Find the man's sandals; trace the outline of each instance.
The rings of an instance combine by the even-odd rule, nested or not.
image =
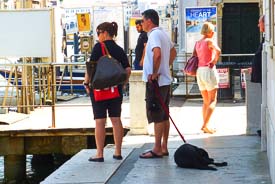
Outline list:
[[[157,158],[161,158],[164,156],[160,155],[159,155],[155,153],[151,150],[147,151],[141,154],[139,157],[143,159]]]

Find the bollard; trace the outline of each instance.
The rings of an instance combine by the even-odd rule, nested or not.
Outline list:
[[[129,91],[130,107],[130,118],[131,116],[130,125],[130,131],[129,133],[133,135],[134,134],[138,135],[139,134],[148,134],[147,127],[148,123],[147,122],[146,112],[145,99],[145,84],[142,80],[142,76],[143,72],[141,71],[132,71],[131,74],[129,81],[130,93]]]

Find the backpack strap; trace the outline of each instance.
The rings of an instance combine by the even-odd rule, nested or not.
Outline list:
[[[111,56],[104,42],[100,42],[102,52],[103,56],[106,55],[110,57],[111,57]]]
[[[106,55],[105,48],[106,50],[106,47],[104,43],[102,42],[100,42],[102,54],[103,56]]]

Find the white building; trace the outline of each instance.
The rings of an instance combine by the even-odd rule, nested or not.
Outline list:
[[[258,20],[261,14],[265,14],[265,42],[263,47],[262,68],[262,79],[263,77],[261,92],[262,90],[262,100],[261,105],[258,111],[260,111],[259,115],[260,123],[258,123],[262,133],[261,138],[261,150],[267,154],[271,177],[272,179],[272,183],[275,183],[275,23],[274,25],[275,17],[275,4],[273,0],[208,0],[210,1],[202,0],[179,0],[179,55],[182,55],[182,58],[179,58],[178,61],[185,61],[184,54],[186,53],[185,36],[184,7],[209,6],[217,6],[217,28],[218,44],[222,49],[222,53],[226,52],[228,54],[246,54],[255,53],[257,47],[256,42],[259,45],[261,38],[258,27]],[[257,98],[261,98],[261,94],[255,94]],[[233,31],[237,34],[232,34]],[[240,14],[245,15],[241,17]]]
[[[269,159],[270,172],[273,183],[275,183],[275,40],[274,15],[274,11],[275,6],[274,1],[269,0],[265,0],[261,3],[263,10],[263,14],[265,14],[265,32],[266,30],[265,43],[263,49],[262,75],[263,79],[262,88],[262,107],[261,111],[262,117],[261,121],[262,125],[262,130],[264,134],[262,138],[262,149],[267,151],[268,161]]]

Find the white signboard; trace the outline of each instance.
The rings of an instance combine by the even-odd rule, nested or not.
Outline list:
[[[185,10],[185,25],[186,31],[185,29],[186,35],[186,52],[188,53],[192,53],[194,48],[195,42],[202,38],[202,35],[200,34],[203,23],[207,21],[212,23],[213,25],[214,23],[215,29],[214,40],[217,41],[217,16],[217,12],[216,7],[191,7],[193,8],[186,7]]]
[[[124,47],[124,30],[123,26],[124,26],[123,20],[124,20],[123,14],[123,10],[122,6],[117,6],[113,7],[109,6],[111,7],[94,7],[93,11],[94,15],[93,20],[93,30],[96,30],[96,27],[100,24],[104,22],[116,22],[118,25],[118,34],[116,38],[116,43],[122,47],[123,49]],[[94,31],[93,33],[94,39],[95,37],[94,41],[98,40],[96,33],[96,31]]]
[[[16,10],[0,11],[0,20],[1,24],[0,35],[0,57],[51,57],[51,46],[52,41],[51,32],[51,10],[47,9],[40,9],[38,10]]]
[[[143,19],[140,17],[131,17],[129,20],[130,24],[129,22],[129,49],[135,49],[137,43],[137,39],[138,39],[140,33],[138,33],[138,31],[136,29],[135,21],[138,19]]]
[[[163,28],[164,30],[168,35],[171,41],[172,39],[171,40],[172,34],[172,25],[171,18],[161,18],[159,23],[159,27]]]

